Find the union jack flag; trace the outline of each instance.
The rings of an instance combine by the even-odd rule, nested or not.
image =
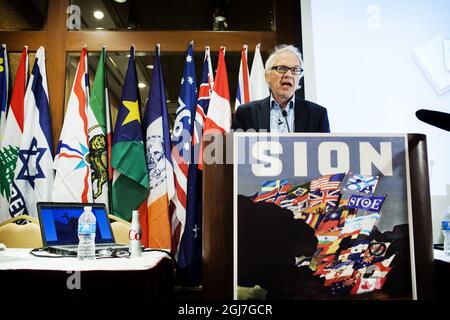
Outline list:
[[[308,199],[310,207],[315,206],[324,203],[329,207],[336,207],[338,203],[341,193],[340,189],[329,191],[331,190],[324,190],[311,192],[310,191]]]

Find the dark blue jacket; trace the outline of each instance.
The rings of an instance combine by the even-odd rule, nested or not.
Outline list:
[[[245,131],[249,129],[253,129],[257,131],[270,131],[270,97],[265,98],[265,99],[253,101],[249,103],[239,106],[234,115],[232,127],[234,130],[241,129]],[[330,128],[328,118],[327,111],[324,107],[309,101],[296,97],[295,100],[294,132],[330,132]]]

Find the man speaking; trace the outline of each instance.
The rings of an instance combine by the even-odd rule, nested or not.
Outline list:
[[[285,45],[277,47],[267,60],[265,67],[265,76],[271,92],[270,96],[264,99],[255,101],[239,106],[235,113],[233,123],[233,129],[240,129],[245,131],[251,129],[258,131],[283,132],[330,132],[327,110],[323,107],[309,101],[304,100],[295,96],[295,91],[300,88],[300,81],[303,76],[303,63],[301,54],[297,48],[291,45]]]

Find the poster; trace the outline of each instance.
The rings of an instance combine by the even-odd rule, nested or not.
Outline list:
[[[406,135],[316,134],[278,134],[238,133],[234,138],[234,299],[416,299],[415,271],[407,142]]]

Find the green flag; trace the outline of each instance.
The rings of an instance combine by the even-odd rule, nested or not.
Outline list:
[[[139,101],[139,95],[137,85],[137,78],[134,57],[134,46],[132,46],[130,52],[130,56],[119,108],[112,141],[112,157],[111,164],[114,169],[114,177],[112,189],[113,214],[130,221],[132,210],[137,210],[146,199],[149,191],[149,184],[141,124]]]
[[[88,115],[88,125],[89,145],[92,183],[93,187],[93,194],[94,202],[99,203],[104,203],[109,208],[109,186],[111,177],[110,170],[108,147],[110,144],[110,139],[108,139],[108,132],[110,136],[111,127],[109,113],[108,93],[106,83],[106,70],[105,66],[106,50],[107,49],[103,48],[99,59],[89,102]]]

